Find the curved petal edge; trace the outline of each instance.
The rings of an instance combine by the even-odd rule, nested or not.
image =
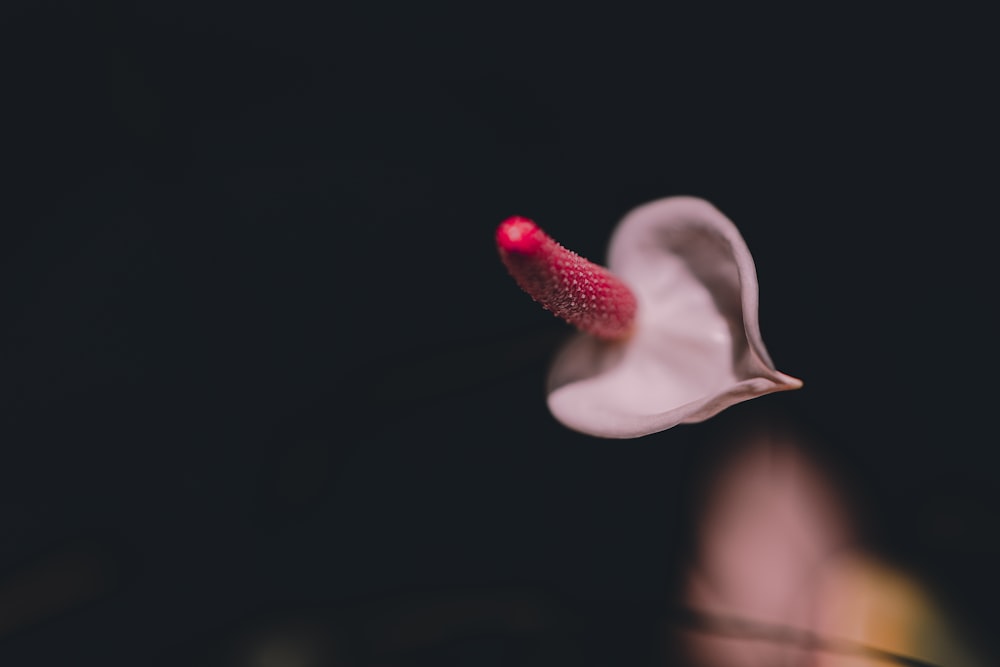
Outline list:
[[[758,322],[758,282],[753,258],[736,226],[712,204],[696,197],[678,196],[657,200],[635,208],[624,217],[613,233],[608,254],[608,268],[633,289],[639,302],[636,331],[626,342],[606,343],[585,334],[577,334],[558,352],[548,375],[548,406],[554,417],[569,428],[598,438],[635,438],[663,431],[679,424],[701,422],[738,403],[771,393],[801,388],[803,382],[776,369],[764,345]]]

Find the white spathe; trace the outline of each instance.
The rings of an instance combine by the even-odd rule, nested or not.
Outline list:
[[[777,371],[762,341],[758,321],[758,283],[752,256],[736,226],[709,202],[695,197],[679,196],[653,201],[634,209],[622,219],[611,237],[607,267],[633,289],[639,303],[636,330],[628,340],[611,344],[582,333],[572,337],[556,356],[548,376],[548,405],[553,415],[568,428],[593,436],[608,438],[636,438],[668,429],[678,424],[701,422],[737,403],[774,392],[801,388],[802,381]]]

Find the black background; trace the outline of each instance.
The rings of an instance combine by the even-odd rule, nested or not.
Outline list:
[[[371,650],[355,633],[361,608],[408,596],[529,591],[574,611],[589,629],[564,646],[602,664],[654,664],[656,618],[667,608],[684,540],[685,484],[715,425],[686,426],[636,441],[606,441],[570,433],[544,409],[544,365],[566,329],[519,292],[496,258],[492,230],[509,214],[531,216],[566,246],[600,262],[614,224],[633,206],[675,193],[706,197],[738,224],[758,264],[763,336],[779,368],[806,381],[802,391],[765,397],[726,412],[720,425],[762,409],[792,414],[820,435],[863,503],[873,545],[941,589],[967,625],[986,637],[1000,589],[995,391],[995,113],[988,103],[995,78],[982,16],[903,12],[697,12],[667,4],[644,10],[412,4],[62,3],[21,3],[1,10],[5,120],[0,355],[0,605],[0,663],[45,666],[83,657],[110,664],[221,664],[241,635],[289,618],[334,618],[345,652]],[[492,650],[453,664],[503,664]]]

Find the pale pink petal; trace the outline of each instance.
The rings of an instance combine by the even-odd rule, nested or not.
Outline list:
[[[702,422],[728,407],[768,393],[799,388],[802,381],[777,371],[762,341],[758,323],[758,284],[752,256],[735,225],[710,203],[694,197],[673,197],[650,202],[631,211],[617,227],[610,242],[608,268],[633,288],[639,302],[637,330],[629,341],[607,344],[583,333],[572,338],[556,357],[548,377],[548,406],[555,417],[569,428],[597,437],[632,438],[655,433],[682,423]]]

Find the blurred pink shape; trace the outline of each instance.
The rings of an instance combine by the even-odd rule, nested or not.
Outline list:
[[[699,616],[702,626],[680,630],[674,635],[689,667],[871,667],[884,664],[913,664],[907,657],[933,665],[984,667],[987,663],[949,617],[947,609],[919,577],[875,555],[860,541],[856,528],[861,507],[836,481],[834,475],[810,455],[811,445],[787,427],[762,424],[737,431],[733,448],[725,448],[720,464],[703,480],[701,501],[695,512],[697,531],[685,579],[682,605]]]
[[[806,455],[794,433],[760,428],[745,434],[743,441],[706,481],[704,502],[697,517],[698,534],[684,592],[685,606],[716,617],[746,619],[758,623],[803,629],[813,629],[819,603],[818,594],[825,568],[833,555],[853,545],[853,530],[839,492],[821,470]],[[710,633],[684,632],[681,640],[685,652],[698,667],[730,667],[809,664],[803,648],[786,643],[724,637]]]

